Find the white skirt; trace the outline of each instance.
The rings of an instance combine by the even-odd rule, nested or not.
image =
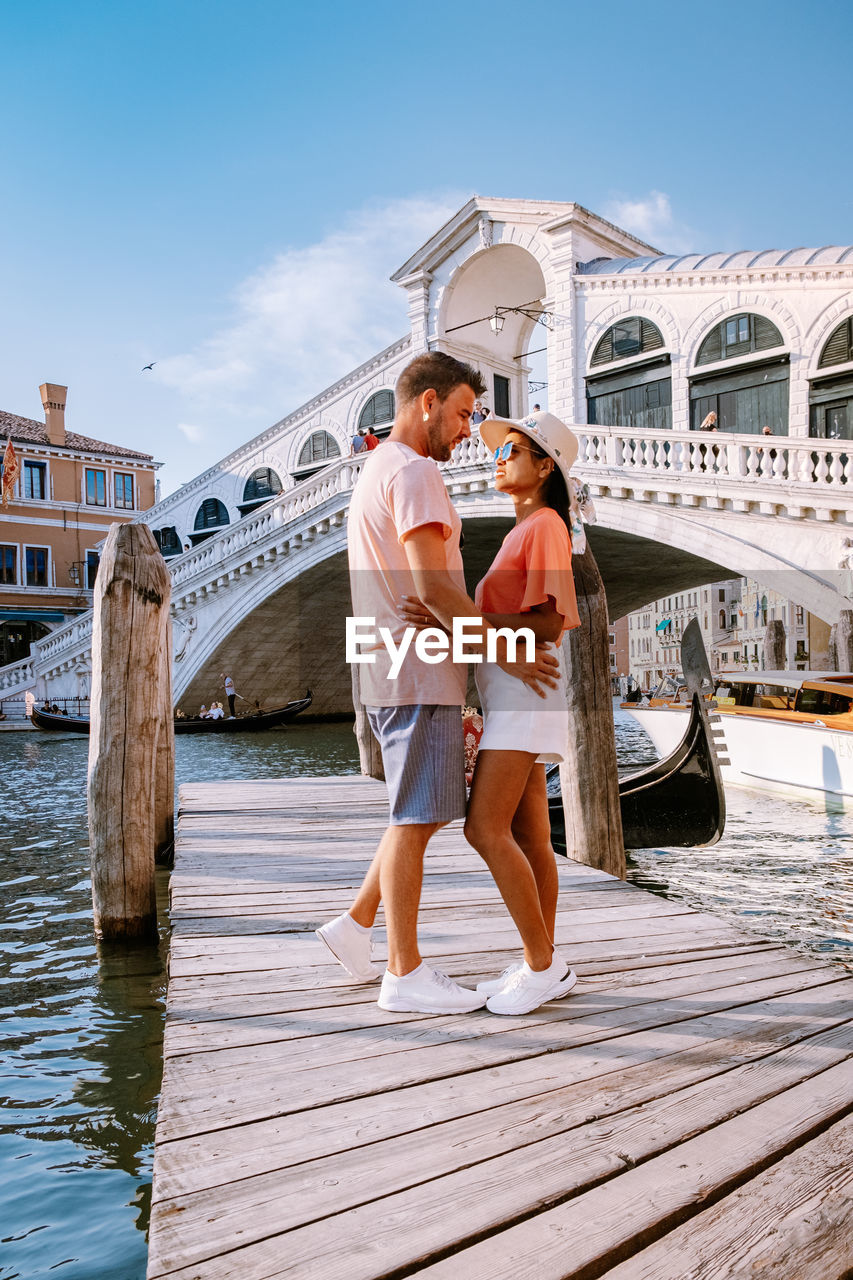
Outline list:
[[[568,756],[568,713],[565,690],[565,678],[561,671],[557,689],[546,689],[546,697],[542,698],[516,677],[509,675],[497,665],[483,662],[476,667],[475,674],[484,720],[484,730],[479,746],[480,750],[515,750],[536,753],[538,763],[560,763]]]

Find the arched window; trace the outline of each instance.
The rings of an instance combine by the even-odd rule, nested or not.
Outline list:
[[[713,424],[718,430],[743,434],[762,434],[764,427],[769,426],[773,434],[788,434],[789,358],[788,353],[780,353],[701,376],[694,375],[690,381],[690,428],[705,430]],[[715,325],[703,340],[696,358],[696,368],[741,356],[778,349],[784,345],[782,334],[770,320],[753,313],[742,313],[728,318]]]
[[[155,540],[164,558],[171,558],[182,553],[182,545],[175,526],[169,526],[153,530]]]
[[[664,343],[663,335],[656,325],[643,317],[628,317],[612,325],[597,342],[590,361],[590,367],[609,365],[649,352],[649,360],[634,361],[624,369],[609,368],[608,372],[587,378],[586,385],[588,423],[625,427],[667,429],[672,424],[670,355],[662,350]]]
[[[853,318],[848,318],[839,325],[832,333],[821,351],[818,367],[823,368],[835,365],[853,362]]]
[[[749,353],[784,346],[784,340],[779,330],[765,317],[750,313],[743,313],[727,319],[715,326],[701,343],[695,364],[699,366],[744,355]]]
[[[665,345],[661,332],[655,324],[643,317],[630,317],[619,321],[609,328],[596,345],[590,363],[592,367],[628,358],[645,352],[660,349]]]
[[[810,411],[810,435],[817,438],[836,439],[853,439],[853,372],[848,368],[841,371],[829,372],[823,377],[814,379],[811,384],[809,397]],[[835,328],[821,351],[818,368],[832,371],[833,366],[853,364],[853,318],[848,318]]]
[[[296,470],[303,479],[321,469],[324,464],[332,459],[340,456],[340,448],[337,442],[329,432],[320,430],[313,433],[303,445],[298,458]]]
[[[194,524],[194,530],[190,537],[194,547],[211,536],[214,531],[226,526],[231,522],[226,506],[217,498],[210,497],[204,500],[196,513]]]
[[[393,424],[395,412],[395,399],[393,391],[385,389],[375,392],[364,405],[359,416],[357,427],[360,430],[372,427],[377,435],[382,436],[387,435]]]
[[[281,492],[283,487],[278,475],[269,466],[257,469],[251,474],[244,487],[243,497],[239,507],[241,514],[245,515]]]

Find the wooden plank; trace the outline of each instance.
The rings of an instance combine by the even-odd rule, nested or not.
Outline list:
[[[633,1033],[608,1043],[606,1050],[594,1045],[553,1055],[533,1071],[525,1061],[469,1073],[447,1082],[441,1081],[383,1093],[381,1106],[366,1114],[362,1103],[333,1103],[325,1108],[264,1120],[243,1128],[231,1128],[159,1145],[157,1198],[168,1198],[303,1162],[308,1150],[316,1157],[347,1151],[405,1134],[419,1134],[432,1125],[447,1134],[450,1122],[484,1110],[484,1097],[495,1116],[499,1109],[530,1098],[546,1099],[570,1080],[570,1096],[563,1101],[563,1115],[580,1125],[629,1108],[813,1037],[815,1046],[823,1043],[821,1037],[853,1019],[853,984],[846,1002],[826,988],[817,993],[805,1018],[798,1011],[785,1013],[779,999],[750,1008],[750,1029],[745,1031],[743,1019],[720,1015],[683,1024],[674,1040],[649,1032]]]
[[[375,1005],[376,984],[352,984],[312,934],[317,924],[345,908],[385,826],[383,786],[355,777],[184,787],[172,895],[173,921],[163,1093],[157,1127],[149,1276],[216,1280],[220,1277],[376,1280],[392,1273],[452,1276],[597,1275],[675,1235],[688,1218],[698,1221],[774,1168],[782,1169],[850,1108],[853,1058],[853,977],[677,902],[656,898],[590,868],[562,863],[558,940],[582,978],[573,996],[517,1020],[480,1013],[454,1018],[387,1014]],[[489,977],[518,956],[519,940],[484,866],[455,825],[439,833],[427,857],[421,930],[425,954],[458,979]],[[818,1146],[804,1182],[816,1198],[837,1161],[833,1144]],[[791,1233],[799,1232],[795,1192],[791,1192]],[[754,1237],[761,1236],[765,1211],[756,1208]],[[820,1246],[820,1221],[808,1249]]]
[[[376,1200],[372,1198],[345,1212],[331,1211],[281,1236],[270,1236],[224,1254],[216,1243],[204,1247],[204,1280],[220,1280],[235,1274],[272,1277],[296,1274],[303,1280],[322,1280],[339,1273],[351,1280],[370,1280],[398,1268],[420,1266],[422,1275],[450,1280],[479,1280],[483,1277],[578,1279],[625,1243],[660,1227],[707,1197],[709,1190],[742,1181],[744,1169],[756,1171],[845,1112],[853,1100],[849,1059],[845,1060],[689,1140],[678,1141],[698,1105],[699,1123],[728,1109],[719,1089],[705,1090],[706,1113],[695,1096],[684,1113],[683,1098],[661,1100],[643,1114],[626,1116],[622,1125],[591,1126],[587,1143],[546,1140]],[[150,1275],[168,1274],[183,1280],[193,1274],[193,1264],[176,1266],[165,1250]],[[433,1266],[422,1264],[488,1229],[498,1233]],[[211,1226],[229,1208],[210,1197]],[[526,1220],[504,1231],[498,1228],[522,1214]],[[548,1210],[555,1197],[570,1196],[569,1202]],[[650,1158],[650,1152],[674,1144],[675,1149]],[[604,1179],[606,1184],[578,1193],[580,1188]],[[534,1208],[545,1211],[526,1218]]]
[[[805,1280],[838,1280],[853,1273],[853,1232],[850,1228],[853,1199],[853,1167],[849,1158],[853,1145],[853,1118],[847,1117],[719,1202],[624,1263],[606,1272],[602,1280],[727,1280],[736,1275],[755,1277],[776,1275]]]

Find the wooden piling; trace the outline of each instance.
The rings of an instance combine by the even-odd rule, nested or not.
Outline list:
[[[88,793],[89,826],[95,931],[102,940],[135,942],[157,940],[154,866],[156,841],[165,837],[174,800],[166,792],[169,754],[173,762],[171,706],[166,717],[167,677],[170,577],[150,530],[145,525],[113,524],[106,540],[95,587],[92,652],[92,679]],[[157,765],[161,755],[167,763],[161,768]]]
[[[625,879],[626,865],[620,809],[608,645],[609,620],[604,586],[590,545],[582,554],[573,556],[573,570],[581,625],[565,635],[560,659],[565,670],[569,713],[569,753],[560,770],[568,856],[575,861]]]
[[[384,767],[380,748],[370,726],[360,693],[360,665],[354,662],[351,666],[352,695],[355,718],[354,730],[359,748],[360,770],[362,774],[380,781],[385,781]]]
[[[764,639],[764,669],[774,671],[780,671],[786,668],[786,634],[783,622],[777,619],[769,622],[766,627]]]

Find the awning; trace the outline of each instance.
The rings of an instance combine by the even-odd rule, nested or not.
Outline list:
[[[11,608],[7,609],[0,609],[0,622],[14,622],[33,621],[43,623],[54,623],[61,624],[71,619],[75,614],[56,611],[31,609],[22,608],[18,609]]]
[[[669,627],[673,624],[671,619],[664,619],[656,625],[656,632],[659,632]]]

